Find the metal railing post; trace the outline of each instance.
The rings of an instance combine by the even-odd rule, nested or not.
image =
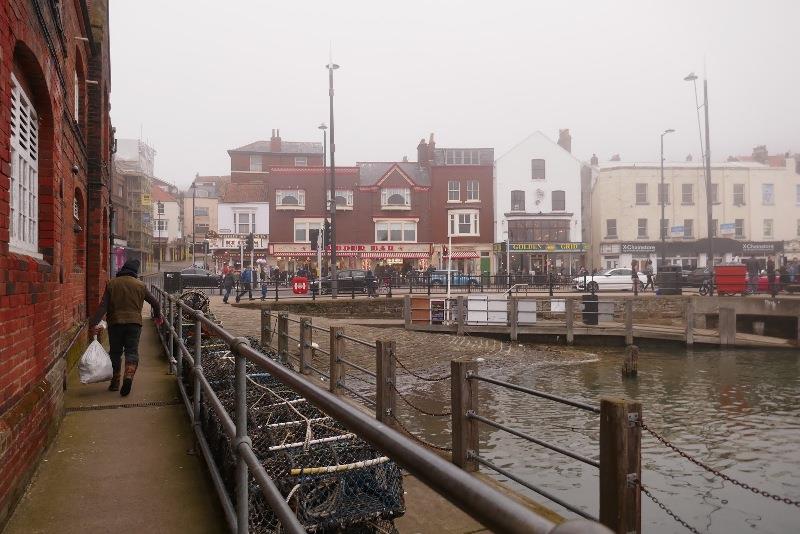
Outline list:
[[[275,299],[273,299],[277,302],[279,299],[279,281],[276,277],[275,284]]]
[[[343,328],[331,326],[330,329],[330,341],[329,345],[330,359],[330,368],[329,372],[330,382],[329,388],[332,393],[340,395],[342,391],[341,387],[343,384],[345,376],[345,368],[344,363],[340,361],[340,357],[344,352],[344,339],[339,336],[343,333]]]
[[[271,313],[269,308],[264,308],[261,310],[260,321],[260,343],[262,347],[266,348],[270,346],[271,342],[272,335],[271,328]]]
[[[179,381],[183,381],[183,352],[181,349],[181,343],[183,343],[183,318],[179,306],[176,306],[177,308],[175,315],[170,317],[173,321],[172,326],[177,334],[177,338],[173,347],[174,347],[176,363],[176,374]]]
[[[282,363],[287,363],[289,358],[288,351],[289,342],[288,333],[289,326],[288,325],[288,313],[284,312],[278,313],[278,347],[277,347],[279,358]]]
[[[200,425],[200,419],[201,383],[200,377],[202,372],[202,324],[201,319],[203,315],[202,311],[197,311],[197,318],[195,322],[195,335],[194,344],[195,348],[194,355],[194,366],[193,370],[194,374],[193,381],[193,423],[196,427]],[[180,306],[178,310],[180,313]]]
[[[310,370],[308,366],[312,359],[312,346],[313,330],[311,326],[311,317],[300,317],[300,327],[299,342],[300,346],[299,359],[299,372],[302,374],[309,374]]]
[[[616,533],[641,533],[641,429],[640,425],[642,414],[641,403],[620,399],[602,398],[600,405],[600,522]]]
[[[394,426],[394,415],[396,412],[396,398],[394,394],[395,376],[396,371],[395,362],[395,356],[396,346],[395,341],[376,340],[376,419],[381,422],[389,426]]]
[[[247,339],[237,337],[231,345],[235,355],[235,416],[236,438],[235,448],[237,455],[235,471],[236,485],[236,500],[237,534],[247,534],[249,529],[248,465],[242,455],[242,448],[247,447],[252,444],[248,436],[247,425],[247,389],[246,358],[239,354],[239,348],[242,344],[248,345]]]
[[[478,371],[478,363],[474,360],[451,360],[451,401],[452,423],[452,462],[466,471],[478,471],[478,463],[470,457],[470,453],[477,455],[479,450],[478,433],[478,425],[469,415],[478,413],[478,384],[476,380],[471,380],[470,377]]]
[[[169,344],[169,363],[170,371],[174,370],[172,362],[176,355],[176,341],[171,329],[167,332]],[[162,310],[166,310],[167,325],[174,328],[173,301],[169,299],[166,303],[162,302],[165,306],[162,305]],[[175,373],[179,375],[176,366]],[[164,300],[162,295],[160,295],[162,301]],[[180,354],[180,350],[177,350],[178,354]]]
[[[351,277],[351,299],[354,299],[355,297],[355,290],[354,277]]]

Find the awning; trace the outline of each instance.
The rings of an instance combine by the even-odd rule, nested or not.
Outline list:
[[[385,251],[381,252],[361,252],[361,258],[397,259],[426,259],[430,257],[430,254],[423,252],[414,252],[392,251]]]
[[[273,254],[273,256],[278,257],[317,257],[317,251],[289,251],[287,252],[281,252]],[[357,252],[341,251],[337,251],[337,257],[353,257],[357,256]],[[327,258],[331,255],[329,251],[322,253],[322,256]]]
[[[471,259],[480,257],[479,253],[475,251],[470,251],[454,250],[451,254],[451,259]],[[448,256],[443,256],[446,257]]]

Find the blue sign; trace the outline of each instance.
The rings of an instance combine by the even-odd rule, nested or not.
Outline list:
[[[673,237],[683,237],[684,235],[684,226],[672,226],[670,229],[670,236]]]

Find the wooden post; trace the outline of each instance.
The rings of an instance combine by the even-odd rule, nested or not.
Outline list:
[[[641,533],[641,495],[640,491],[641,473],[641,428],[638,423],[641,422],[641,403],[604,397],[601,401],[600,428],[600,522],[617,534]]]
[[[396,348],[395,341],[390,341],[376,340],[376,419],[381,422],[389,426],[394,426],[394,416],[396,412],[396,398],[394,394],[395,380],[395,352]]]
[[[516,341],[518,337],[518,299],[514,297],[509,297],[508,316],[509,314],[508,321],[510,329],[510,340]]]
[[[261,332],[260,341],[262,347],[266,348],[270,346],[271,342],[272,335],[271,326],[271,314],[269,308],[261,308],[260,327],[261,325],[260,334]]]
[[[478,386],[477,381],[468,379],[468,374],[478,373],[478,361],[451,360],[451,400],[452,422],[452,461],[458,466],[468,471],[478,471],[478,465],[476,461],[469,458],[469,452],[479,453],[478,428],[477,423],[467,416],[468,412],[478,413]]]
[[[344,382],[346,372],[344,363],[339,360],[339,357],[344,354],[344,339],[338,335],[344,331],[342,327],[332,327],[330,329],[330,342],[329,346],[330,358],[330,371],[329,369],[330,383],[329,388],[332,393],[337,394],[341,394],[341,386]]]
[[[312,346],[313,330],[311,326],[311,317],[300,317],[300,332],[299,336],[300,342],[299,371],[302,374],[309,374],[310,370],[308,366],[312,359]]]
[[[624,312],[625,334],[625,345],[632,345],[634,341],[633,328],[633,301],[630,299],[626,299],[624,302]]]
[[[466,315],[466,311],[465,307],[464,298],[462,295],[458,295],[456,303],[457,335],[464,335],[464,326]]]
[[[574,299],[570,298],[565,298],[565,312],[566,334],[566,338],[567,344],[572,345],[574,342]]]
[[[288,313],[284,312],[278,313],[278,353],[280,361],[284,363],[288,361],[288,346],[289,341],[288,336]]]
[[[691,297],[686,301],[686,305],[684,310],[685,322],[685,330],[686,346],[693,346],[693,336],[695,319],[694,312],[694,303]]]
[[[719,314],[718,328],[721,346],[735,345],[736,341],[736,312],[735,308],[727,308],[719,307]]]
[[[404,298],[403,313],[405,328],[408,329],[411,324],[411,295],[405,295]]]
[[[638,372],[639,348],[635,345],[628,345],[625,349],[625,357],[622,369],[623,377],[631,377],[635,378],[637,376]]]

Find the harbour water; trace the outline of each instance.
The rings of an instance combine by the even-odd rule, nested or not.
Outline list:
[[[642,348],[637,379],[624,379],[620,373],[622,350],[581,348],[552,351],[540,346],[485,358],[480,374],[596,404],[602,396],[622,396],[642,402],[644,422],[684,451],[728,475],[760,489],[796,500],[800,499],[800,355],[797,351],[691,350],[676,347]],[[800,532],[800,508],[775,501],[737,487],[690,463],[644,432],[642,447],[643,483],[662,502],[699,531],[717,533],[750,532],[781,533]],[[599,502],[597,469],[500,431],[481,426],[481,456],[596,516]],[[599,416],[481,382],[481,415],[592,458],[598,456]],[[643,495],[643,526],[644,532],[675,533],[687,531]],[[407,413],[410,427],[442,444],[450,442],[446,423],[439,419]],[[424,390],[419,383],[412,394],[415,401],[434,410],[446,408],[449,397],[449,381]],[[575,515],[551,503],[554,508],[569,518]],[[518,490],[528,491],[511,481],[504,482]]]

